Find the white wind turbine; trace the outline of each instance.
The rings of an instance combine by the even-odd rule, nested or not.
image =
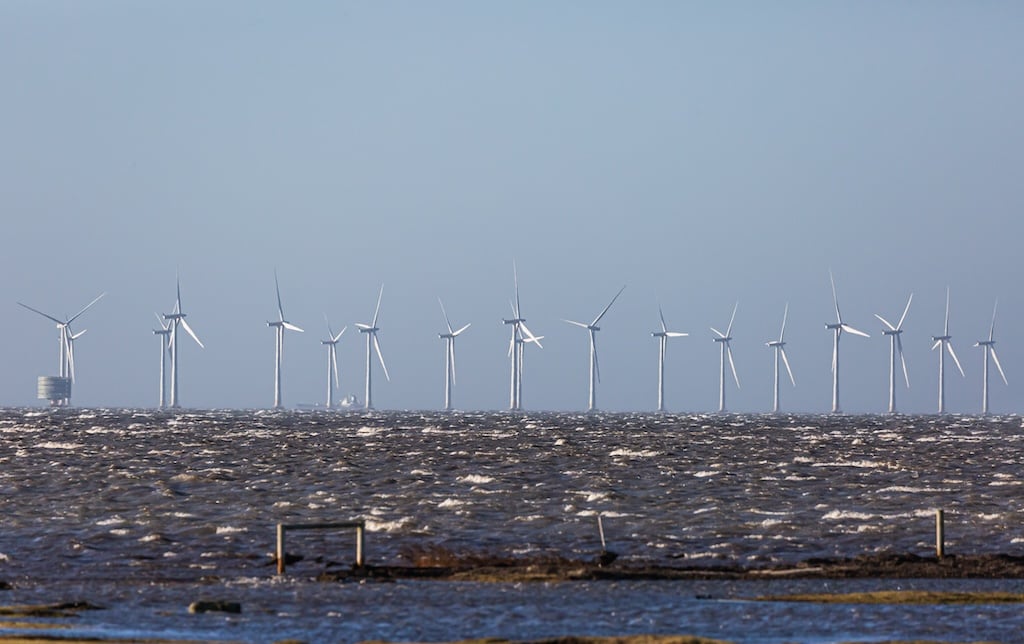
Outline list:
[[[170,324],[161,317],[160,314],[155,314],[161,327],[160,329],[154,329],[152,332],[160,338],[160,359],[159,408],[165,408],[165,402],[166,370],[165,361],[169,348],[169,337],[171,333]]]
[[[38,314],[56,323],[59,333],[59,368],[58,375],[73,383],[74,379],[73,356],[72,341],[84,332],[74,335],[69,325],[84,313],[103,297],[106,293],[102,293],[77,313],[64,321],[20,302],[16,302],[22,307]],[[65,406],[70,404],[70,398],[65,398],[58,403]]]
[[[438,334],[438,338],[446,340],[445,359],[445,403],[444,410],[452,410],[452,392],[456,379],[455,354],[454,346],[456,337],[470,327],[471,322],[454,331],[440,298],[437,298],[444,317],[447,328],[447,333]]]
[[[299,332],[305,332],[301,328],[291,323],[284,318],[279,286],[278,276],[275,269],[274,275],[279,317],[278,321],[268,321],[267,326],[275,329],[275,377],[274,408],[278,409],[282,407],[281,382],[281,367],[283,355],[284,329]]]
[[[651,333],[652,337],[658,338],[659,342],[658,377],[658,405],[657,409],[660,413],[665,410],[664,403],[664,372],[668,338],[688,336],[688,333],[668,331],[661,306],[659,304],[659,313],[661,330]]]
[[[879,314],[874,315],[888,328],[883,330],[883,335],[890,338],[889,398],[888,410],[890,414],[896,412],[895,395],[896,359],[898,355],[901,362],[907,388],[910,389],[909,376],[903,351],[901,336],[903,330],[902,326],[911,305],[913,294],[911,293],[903,313],[897,325],[894,326]]]
[[[170,314],[164,314],[163,318],[168,322],[171,333],[169,343],[171,357],[170,378],[170,399],[169,406],[173,408],[179,406],[178,397],[178,351],[179,343],[177,339],[179,326],[183,327],[188,334],[202,349],[204,346],[185,319],[186,315],[181,309],[180,282],[178,280],[176,301],[174,311]]]
[[[982,347],[984,352],[983,367],[983,391],[982,414],[988,414],[989,410],[989,358],[990,356],[1005,384],[1009,385],[995,351],[994,329],[996,316],[997,302],[993,310],[993,315],[988,340],[978,341],[975,346]]]
[[[720,378],[720,397],[719,412],[726,412],[725,379],[725,365],[727,356],[738,390],[740,385],[734,362],[730,343],[732,339],[731,331],[738,307],[738,301],[734,308],[727,330],[724,334],[712,326],[711,329],[718,337],[712,339],[721,345]]]
[[[780,333],[779,339],[775,341],[769,341],[765,345],[775,349],[774,354],[774,376],[773,399],[773,406],[772,410],[775,414],[780,411],[780,370],[779,366],[780,360],[780,356],[793,386],[795,387],[795,381],[785,350],[784,334],[788,315],[788,302],[784,310],[784,316]]]
[[[832,365],[833,383],[832,412],[836,413],[840,412],[839,395],[839,345],[840,337],[843,331],[864,337],[870,337],[868,334],[858,330],[844,323],[841,316],[834,280],[831,270],[829,272],[834,301],[835,309],[837,317],[837,322],[833,324],[825,324],[826,329],[834,331],[834,336]]]
[[[328,347],[328,364],[327,387],[327,394],[326,407],[329,409],[333,408],[333,392],[335,387],[340,388],[340,378],[337,363],[336,346],[340,339],[347,329],[347,325],[336,335],[334,334],[329,321],[325,314],[325,319],[329,333],[327,340],[321,340],[321,344]]]
[[[381,351],[377,334],[379,330],[377,324],[383,291],[383,283],[380,290],[373,318],[370,324],[357,323],[360,333],[366,334],[366,365],[365,388],[365,410],[373,409],[372,396],[372,352],[375,350],[386,378],[390,382],[390,378]]]
[[[596,386],[600,379],[599,364],[596,343],[596,332],[601,329],[597,325],[617,299],[626,286],[623,286],[596,318],[589,324],[582,323],[577,321],[563,319],[563,321],[582,328],[588,330],[589,336],[590,355],[589,366],[589,388],[588,411],[596,411]]]
[[[939,336],[932,336],[934,343],[932,350],[939,349],[939,394],[938,413],[945,413],[944,361],[944,355],[943,348],[945,348],[953,359],[962,377],[965,377],[962,367],[952,347],[949,331],[949,312],[950,294],[948,286],[947,289],[946,308],[943,335]]]
[[[526,327],[525,320],[521,314],[516,263],[513,262],[515,297],[511,305],[513,315],[512,319],[504,319],[503,324],[511,326],[512,332],[508,354],[511,360],[510,410],[518,410],[522,409],[521,401],[524,343],[535,343],[538,347],[543,348],[539,341],[545,336],[536,336]]]

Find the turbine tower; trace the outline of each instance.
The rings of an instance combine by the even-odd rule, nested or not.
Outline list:
[[[452,392],[456,379],[455,356],[454,343],[455,345],[455,338],[468,329],[471,324],[469,323],[457,330],[453,329],[440,298],[437,298],[444,317],[447,328],[447,333],[438,334],[438,338],[446,340],[445,359],[445,398],[444,409],[447,411],[452,409]]]
[[[275,377],[274,408],[278,409],[282,408],[281,381],[281,366],[283,355],[284,329],[299,332],[305,332],[301,328],[285,320],[281,301],[278,277],[275,269],[274,275],[279,317],[278,321],[268,321],[267,325],[275,330]]]
[[[106,295],[102,293],[93,300],[76,314],[64,320],[59,319],[20,302],[16,302],[21,306],[56,323],[59,333],[59,353],[58,376],[63,383],[59,397],[50,399],[51,405],[66,406],[70,404],[70,384],[74,379],[72,338],[73,334],[69,326],[97,302]],[[48,377],[40,377],[41,384]],[[79,337],[80,333],[73,337]]]
[[[366,365],[365,388],[365,410],[373,409],[372,396],[372,350],[375,349],[386,378],[390,382],[389,375],[382,355],[377,334],[379,330],[377,324],[383,291],[383,283],[380,290],[376,307],[371,324],[356,323],[360,333],[366,334]]]
[[[720,378],[720,397],[719,412],[726,412],[725,379],[725,365],[727,356],[738,390],[740,385],[734,362],[730,343],[732,339],[731,335],[731,331],[738,306],[738,301],[734,308],[727,330],[724,334],[712,326],[711,329],[718,337],[712,339],[721,345]]]
[[[982,347],[984,352],[983,365],[983,390],[982,413],[989,414],[989,358],[990,356],[1005,384],[1009,385],[995,351],[994,329],[995,323],[997,303],[993,310],[993,316],[989,335],[987,340],[978,341],[975,346]]]
[[[904,356],[901,338],[903,330],[902,326],[911,305],[913,294],[911,293],[903,313],[897,325],[893,326],[890,322],[878,314],[874,314],[887,328],[883,330],[883,336],[889,336],[890,342],[889,397],[888,412],[896,413],[895,395],[896,359],[898,355],[901,362],[907,388],[910,389],[909,376]]]
[[[178,397],[178,351],[179,343],[177,339],[179,326],[183,327],[188,334],[201,348],[205,348],[186,320],[186,314],[182,311],[180,293],[180,281],[177,281],[177,293],[174,311],[170,314],[164,314],[163,318],[167,321],[170,329],[170,336],[169,345],[171,357],[170,378],[170,399],[169,406],[175,408],[179,406]]]
[[[951,336],[949,333],[949,310],[950,294],[948,286],[947,292],[945,318],[943,334],[940,336],[932,336],[934,343],[932,350],[939,349],[939,393],[938,414],[945,413],[944,361],[944,355],[943,348],[945,348],[953,359],[962,377],[965,377],[962,367],[951,345]]]
[[[155,314],[161,327],[160,329],[154,329],[152,332],[160,338],[160,357],[159,408],[164,408],[166,404],[165,398],[166,376],[166,370],[165,361],[169,348],[170,324],[161,317],[160,314]]]
[[[793,386],[796,387],[795,382],[785,350],[784,334],[788,315],[788,302],[784,310],[784,316],[780,333],[779,339],[775,341],[769,341],[765,345],[775,349],[774,354],[774,372],[773,405],[772,412],[777,414],[780,410],[780,368],[779,370],[780,356]]]
[[[829,272],[832,289],[837,320],[834,324],[826,324],[825,328],[834,332],[833,354],[832,365],[833,382],[832,413],[840,413],[839,394],[839,343],[841,335],[844,331],[850,333],[864,337],[870,337],[869,335],[850,326],[844,323],[841,316],[834,280],[831,270]]]
[[[597,325],[617,299],[626,286],[623,286],[596,318],[589,324],[571,320],[562,320],[568,323],[582,328],[588,330],[589,334],[590,357],[589,366],[589,390],[588,411],[592,412],[596,410],[596,384],[600,379],[599,364],[596,343],[596,332],[601,329]]]
[[[328,339],[321,340],[321,344],[328,347],[328,364],[327,387],[327,394],[326,407],[329,409],[333,408],[333,395],[334,387],[340,388],[340,381],[337,363],[336,346],[338,342],[347,329],[346,325],[336,336],[333,331],[325,313],[325,320],[327,324],[328,332]],[[333,384],[332,381],[332,373],[333,375]]]
[[[659,314],[661,326],[661,330],[651,333],[652,337],[658,338],[659,342],[658,377],[658,404],[657,411],[661,412],[665,411],[664,402],[664,372],[666,351],[668,338],[688,336],[688,333],[668,331],[661,306],[659,304]]]
[[[521,314],[516,262],[513,262],[514,282],[514,300],[511,304],[513,315],[512,319],[503,319],[503,324],[511,326],[512,330],[508,354],[511,360],[510,410],[522,410],[521,399],[524,346],[527,342],[535,343],[538,347],[543,348],[539,341],[545,336],[535,336],[527,327]]]

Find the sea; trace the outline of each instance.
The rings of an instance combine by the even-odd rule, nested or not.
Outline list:
[[[0,409],[0,605],[84,602],[102,608],[67,617],[0,621],[0,636],[27,632],[64,637],[263,642],[451,641],[472,638],[538,639],[575,635],[690,634],[748,643],[881,641],[885,640],[1024,641],[1024,610],[1018,605],[870,606],[752,601],[764,595],[891,589],[1024,591],[1024,580],[838,580],[596,581],[496,583],[415,580],[324,582],[320,573],[354,563],[355,535],[346,529],[288,533],[288,551],[304,557],[278,576],[274,562],[277,524],[366,521],[366,563],[407,565],[421,553],[593,559],[604,548],[619,554],[619,562],[676,566],[763,565],[879,553],[934,554],[936,509],[944,510],[947,553],[1024,555],[1024,430],[1021,417],[480,412],[180,411],[63,408]],[[241,613],[189,613],[194,601],[238,602]]]

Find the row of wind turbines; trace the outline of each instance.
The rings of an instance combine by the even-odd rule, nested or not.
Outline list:
[[[179,407],[178,384],[178,331],[181,327],[203,349],[203,344],[186,319],[187,315],[182,308],[180,281],[176,281],[175,305],[171,313],[157,314],[160,327],[152,332],[160,338],[160,370],[159,407]],[[510,304],[513,317],[502,320],[511,330],[508,353],[510,360],[510,410],[521,410],[524,355],[527,344],[543,348],[541,341],[544,337],[531,332],[522,313],[517,270],[513,262],[514,297]],[[20,306],[56,323],[59,333],[59,375],[74,382],[74,342],[86,332],[72,332],[71,325],[103,297],[103,292],[73,316],[61,319],[19,302]],[[903,325],[913,300],[912,293],[896,325],[878,314],[874,314],[885,326],[882,333],[890,339],[888,412],[896,412],[897,358],[901,364],[906,387],[911,387],[902,344]],[[371,322],[354,325],[366,338],[364,409],[373,409],[373,356],[375,352],[386,380],[390,379],[377,334],[383,291],[382,284]],[[600,378],[597,339],[599,324],[625,289],[624,285],[590,323],[566,319],[562,321],[587,331],[589,338],[589,411],[597,410],[597,388]],[[833,332],[832,377],[832,412],[840,412],[839,346],[844,334],[871,337],[845,322],[840,309],[834,277],[829,271],[836,317],[835,323],[826,323],[825,328]],[[278,319],[266,322],[275,332],[274,408],[282,408],[282,367],[285,331],[304,332],[302,328],[285,319],[278,277],[274,271]],[[731,347],[732,331],[738,309],[737,301],[724,333],[712,326],[713,341],[720,345],[719,411],[726,412],[727,364],[738,389],[740,385]],[[439,304],[447,329],[437,336],[445,341],[445,369],[444,410],[452,410],[456,378],[455,340],[470,327],[468,323],[455,330],[439,297]],[[934,350],[939,350],[939,372],[938,413],[945,413],[945,354],[949,354],[962,377],[965,373],[953,348],[949,328],[950,295],[947,288],[943,335],[932,337]],[[785,332],[788,316],[788,303],[784,311],[779,337],[764,344],[774,350],[773,413],[781,410],[780,398],[781,366],[785,370],[793,387],[797,385],[786,352]],[[668,339],[689,336],[689,333],[669,330],[659,305],[660,329],[650,333],[658,342],[657,411],[665,411],[665,367]],[[335,408],[334,392],[340,385],[336,346],[348,327],[335,334],[329,319],[325,317],[328,335],[321,343],[328,349],[326,407]],[[1008,382],[995,350],[994,336],[996,312],[994,307],[988,338],[974,344],[984,350],[983,363],[982,414],[989,411],[989,364],[994,364],[1004,383]],[[169,398],[166,394],[166,357],[170,359]],[[65,405],[71,403],[69,395],[55,403]]]

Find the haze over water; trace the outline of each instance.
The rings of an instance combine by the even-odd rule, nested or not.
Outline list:
[[[333,591],[283,591],[271,565],[275,523],[366,518],[368,562],[402,564],[419,548],[525,556],[546,553],[591,560],[599,550],[596,516],[601,513],[610,548],[625,561],[680,565],[759,564],[883,552],[928,554],[933,547],[933,509],[945,509],[948,550],[953,553],[1020,553],[1024,539],[1020,491],[1021,421],[1019,417],[683,415],[626,414],[386,413],[369,414],[217,411],[181,412],[70,409],[50,411],[0,411],[0,501],[5,519],[0,541],[2,579],[15,584],[18,596],[54,599],[54,588],[67,593],[69,578],[83,579],[80,590],[93,603],[118,605],[133,601],[189,603],[179,582],[213,584],[213,594],[245,593],[248,603],[274,607],[242,619],[241,633],[272,613],[303,635],[328,626],[314,618],[306,627],[286,621],[300,595],[302,610],[321,616],[335,609]],[[398,613],[358,626],[361,637],[440,638],[456,632],[453,623],[430,632],[401,630],[435,610],[425,586],[402,586],[409,604]],[[352,562],[353,535],[327,532],[297,535],[288,548],[307,557],[288,569],[291,576],[308,582],[330,562]],[[554,634],[589,623],[586,616],[606,608],[600,592]],[[484,635],[513,637],[544,632],[538,625],[493,624]],[[663,623],[652,617],[631,630],[689,632],[688,623]],[[144,602],[131,608],[150,618],[157,609]]]

